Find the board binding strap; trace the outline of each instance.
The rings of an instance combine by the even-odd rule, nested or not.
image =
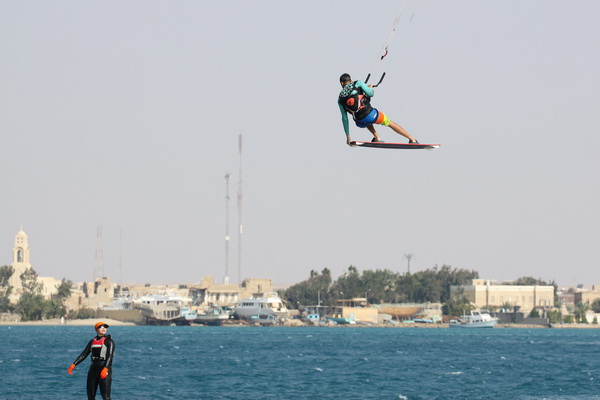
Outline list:
[[[440,147],[440,144],[433,144],[411,143],[399,143],[377,142],[370,142],[355,141],[351,142],[351,146],[364,147],[378,148],[397,149],[426,149],[431,150]]]

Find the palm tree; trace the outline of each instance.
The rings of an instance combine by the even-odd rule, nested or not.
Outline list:
[[[587,323],[586,314],[590,309],[590,304],[587,302],[579,302],[575,307],[574,313],[575,313],[577,319],[582,323]]]

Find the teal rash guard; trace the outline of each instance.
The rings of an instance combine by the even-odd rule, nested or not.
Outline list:
[[[342,115],[342,120],[345,133],[348,137],[349,133],[349,123],[347,113],[349,112],[343,104],[341,99],[358,94],[361,91],[369,98],[374,96],[374,90],[368,86],[362,81],[356,81],[345,86],[340,93],[338,99],[338,104],[340,111]]]

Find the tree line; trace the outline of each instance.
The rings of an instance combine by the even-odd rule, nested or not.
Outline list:
[[[338,299],[366,298],[368,303],[372,304],[393,303],[422,303],[426,302],[443,303],[454,302],[456,307],[470,303],[465,299],[451,299],[450,292],[450,285],[466,285],[470,280],[479,278],[478,272],[455,268],[448,265],[438,266],[411,274],[411,273],[399,274],[388,269],[366,270],[359,272],[357,267],[351,265],[346,272],[334,280],[328,267],[319,272],[312,270],[308,279],[292,286],[279,294],[287,301],[290,308],[300,308],[313,305],[334,306]]]
[[[468,314],[474,307],[461,289],[452,297],[450,293],[450,286],[466,285],[473,279],[479,279],[478,271],[454,268],[445,264],[440,267],[436,266],[416,273],[398,273],[385,269],[359,271],[357,267],[351,265],[341,276],[334,280],[328,267],[319,272],[312,270],[309,278],[280,292],[280,296],[288,302],[288,306],[294,309],[317,305],[326,306],[335,306],[338,299],[365,298],[369,304],[396,303],[443,303],[442,310],[444,315],[457,316]],[[558,286],[556,282],[525,276],[509,282],[502,282],[503,285],[554,286],[555,307],[561,308],[557,294]],[[576,303],[573,312],[575,317],[567,316],[564,321],[587,323],[585,315],[588,309],[600,314],[600,299],[596,299],[591,303]],[[554,324],[564,319],[559,309],[543,311],[544,315]],[[540,311],[535,308],[521,311],[529,312],[529,317],[540,317]],[[514,305],[507,302],[498,308],[508,310],[514,309]]]
[[[15,271],[13,267],[5,265],[0,267],[0,313],[16,313],[20,315],[22,320],[26,321],[33,320],[40,320],[44,318],[59,318],[65,316],[67,312],[64,302],[71,294],[72,282],[63,278],[55,293],[48,300],[42,295],[43,283],[38,281],[38,273],[31,267],[26,270],[19,276],[22,288],[22,292],[16,304],[11,304],[10,297],[14,289],[10,284],[10,280]]]

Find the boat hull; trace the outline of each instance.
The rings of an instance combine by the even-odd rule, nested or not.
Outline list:
[[[486,322],[466,323],[462,323],[458,322],[449,324],[449,327],[454,328],[492,328],[496,325],[497,321],[484,321]]]

